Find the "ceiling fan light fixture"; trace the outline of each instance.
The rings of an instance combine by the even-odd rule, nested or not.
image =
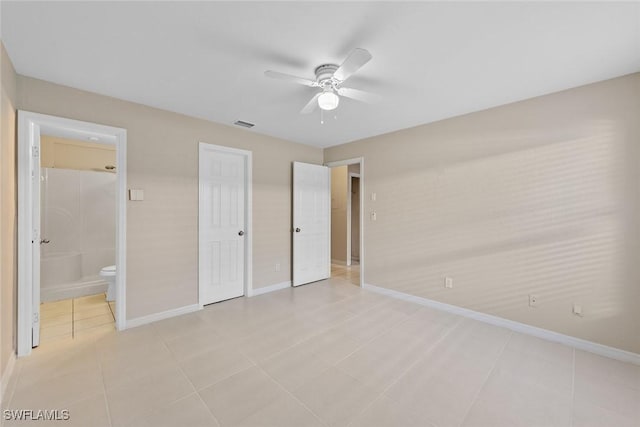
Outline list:
[[[339,96],[332,91],[333,90],[328,89],[323,92],[317,99],[318,105],[322,110],[329,111],[333,110],[338,107],[339,101]]]

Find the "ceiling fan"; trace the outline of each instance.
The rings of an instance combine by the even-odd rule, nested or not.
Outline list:
[[[312,80],[304,78],[269,70],[264,73],[267,77],[290,81],[298,84],[321,89],[301,110],[301,114],[307,114],[313,112],[317,106],[321,109],[327,111],[333,110],[339,106],[340,96],[357,100],[363,102],[374,102],[378,96],[361,90],[345,87],[341,87],[343,83],[364,65],[371,60],[372,56],[367,50],[360,48],[353,49],[345,60],[340,66],[333,64],[325,64],[318,66],[315,70],[316,80]]]

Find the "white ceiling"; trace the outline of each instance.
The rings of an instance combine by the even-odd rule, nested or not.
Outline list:
[[[2,38],[17,70],[21,74],[230,125],[238,119],[257,124],[251,131],[322,147],[330,146],[640,71],[640,3],[539,3],[313,2],[18,2],[2,1]],[[320,124],[320,112],[305,116],[297,113],[315,93],[315,89],[265,78],[263,72],[270,69],[313,79],[314,68],[323,63],[340,63],[355,46],[368,49],[374,58],[344,85],[379,93],[384,101],[373,106],[343,99],[335,114],[326,114],[324,126]]]

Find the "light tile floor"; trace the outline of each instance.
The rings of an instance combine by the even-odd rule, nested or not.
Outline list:
[[[357,263],[352,263],[352,266],[346,266],[335,264],[331,264],[331,278],[342,278],[351,283],[355,285],[360,286],[360,265]]]
[[[40,346],[46,346],[50,342],[89,335],[106,333],[115,331],[115,325],[114,306],[113,302],[107,302],[104,293],[100,294],[51,302],[42,303],[40,307],[41,326],[40,333]]]
[[[70,409],[70,421],[34,422],[37,426],[185,426],[347,426],[356,427],[453,426],[512,427],[521,426],[612,427],[639,426],[640,414],[640,367],[627,364],[363,290],[339,278],[250,298],[240,298],[208,306],[204,310],[118,333],[56,341],[18,362],[7,391],[9,409]],[[7,421],[6,426],[27,424]]]

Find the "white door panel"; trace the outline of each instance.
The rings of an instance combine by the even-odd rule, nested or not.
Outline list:
[[[201,304],[207,304],[244,295],[245,267],[245,227],[246,155],[218,151],[204,144],[200,156],[200,193],[199,248]]]
[[[330,176],[329,168],[324,166],[294,162],[293,171],[293,285],[296,286],[328,278],[330,274]]]

